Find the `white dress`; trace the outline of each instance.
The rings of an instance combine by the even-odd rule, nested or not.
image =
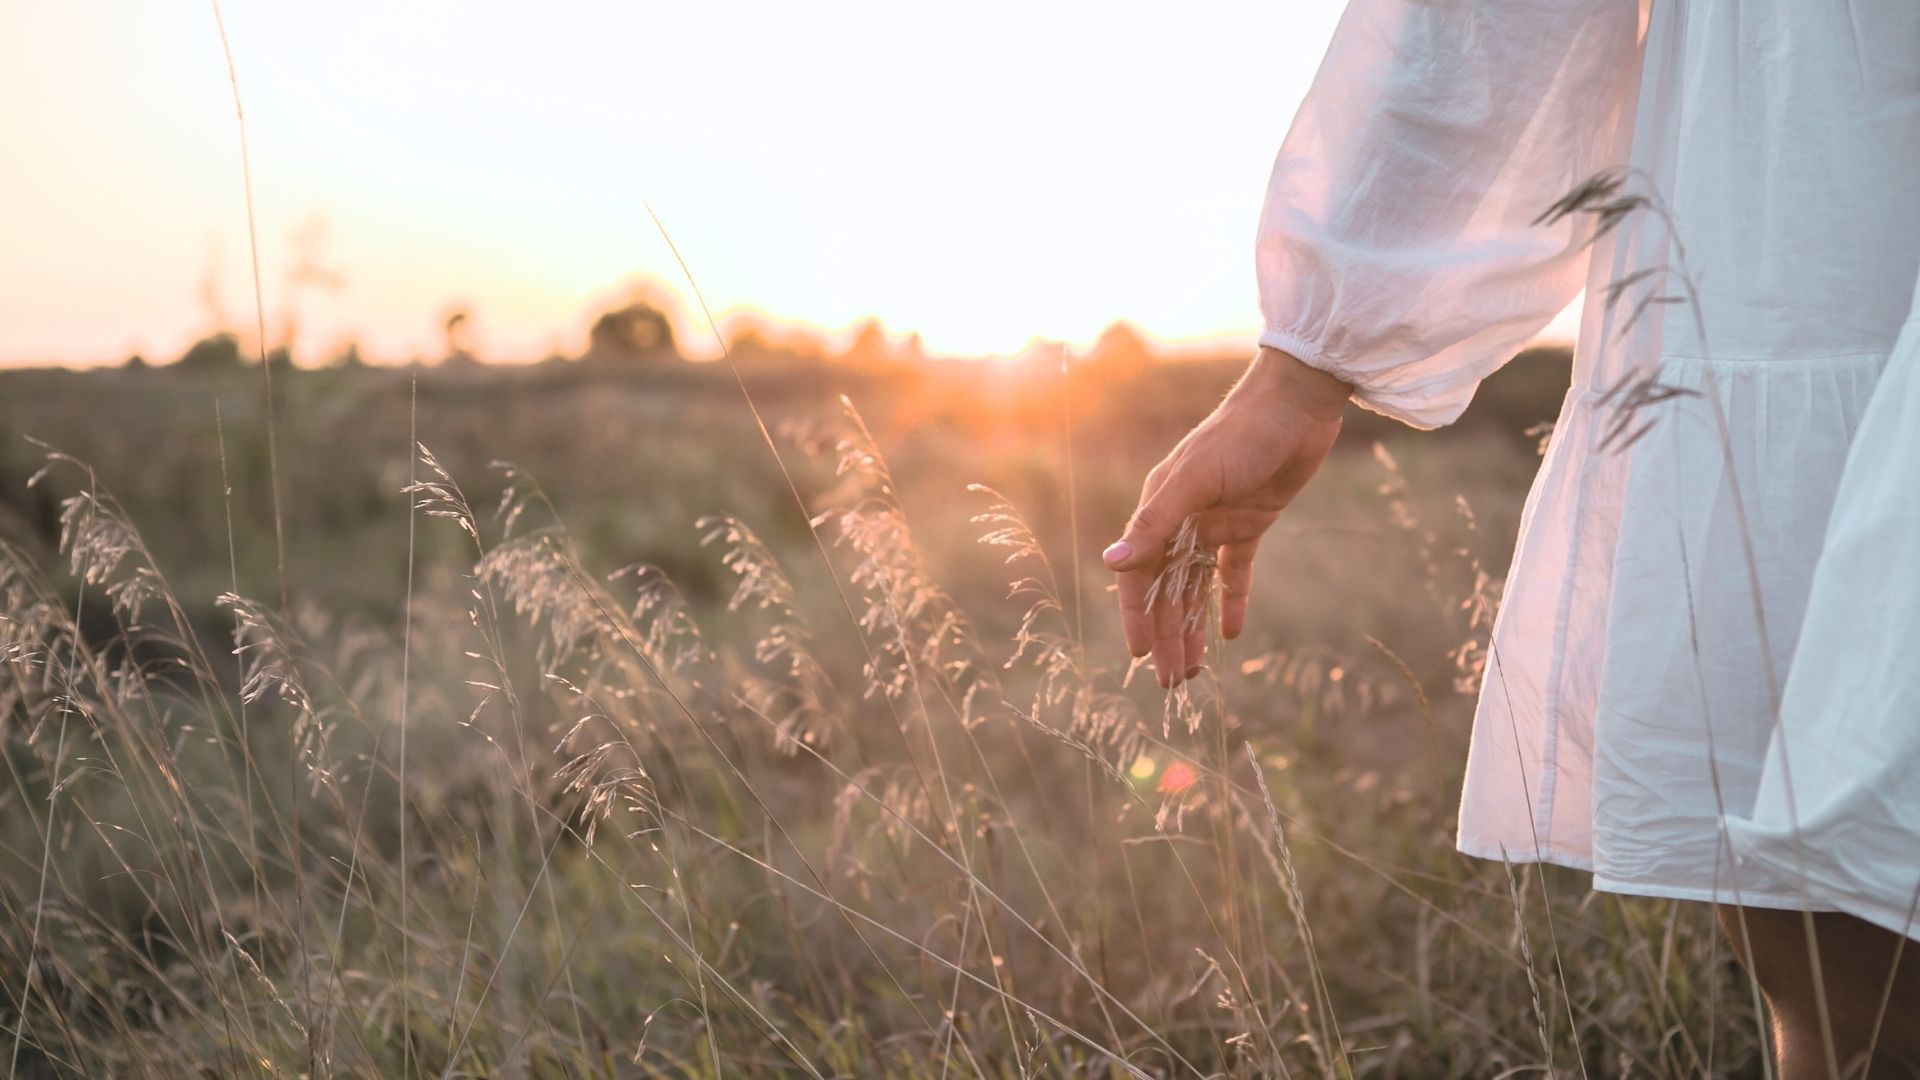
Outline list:
[[[1848,449],[1912,309],[1920,266],[1920,1],[1907,0],[1352,0],[1275,164],[1256,249],[1266,343],[1354,383],[1360,405],[1425,428],[1457,418],[1479,383],[1585,286],[1587,297],[1570,390],[1527,503],[1476,717],[1460,812],[1459,849],[1472,855],[1589,868],[1604,891],[1793,908],[1853,907],[1759,840],[1732,858],[1727,818],[1753,821],[1742,837],[1778,830],[1769,749]],[[1823,807],[1837,833],[1887,795],[1869,766],[1900,773],[1904,827],[1837,858],[1882,859],[1887,843],[1920,849],[1920,699],[1911,686],[1858,717],[1875,732],[1904,724],[1904,762],[1870,744],[1805,765],[1797,743],[1782,759],[1854,780]],[[1822,568],[1822,583],[1851,596],[1892,575],[1910,590],[1899,616],[1852,636],[1882,645],[1879,688],[1897,680],[1901,663],[1884,645],[1920,646],[1919,512],[1909,489],[1899,522],[1856,526],[1851,569]],[[1853,477],[1855,487],[1900,487],[1920,464],[1920,442],[1884,400],[1875,417],[1888,453],[1900,442],[1905,473]],[[1622,182],[1581,211],[1541,223],[1542,213],[1588,178],[1609,168]],[[1808,717],[1826,716],[1832,688],[1809,675],[1790,691]],[[1902,915],[1920,879],[1898,882]]]

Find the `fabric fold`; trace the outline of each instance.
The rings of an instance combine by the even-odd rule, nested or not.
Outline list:
[[[1544,227],[1536,220],[1565,193],[1607,165],[1638,69],[1639,15],[1635,0],[1488,0],[1465,10],[1409,0],[1356,0],[1347,10],[1274,164],[1255,248],[1265,330],[1261,340],[1354,385],[1357,404],[1424,429],[1450,423],[1464,410],[1481,380],[1511,357],[1569,303],[1582,284],[1588,256],[1584,219],[1577,215]]]
[[[1920,311],[1915,307],[1863,419],[1835,499],[1823,553],[1815,572],[1802,632],[1750,807],[1730,808],[1725,824],[1742,872],[1785,880],[1811,906],[1841,909],[1898,933],[1920,938],[1920,670],[1913,653],[1920,644],[1920,424]]]

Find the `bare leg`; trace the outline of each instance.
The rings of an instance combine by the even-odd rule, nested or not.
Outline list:
[[[1776,1042],[1780,1080],[1832,1080],[1836,1061],[1840,1080],[1920,1079],[1920,945],[1862,920],[1838,913],[1809,913],[1719,905],[1719,914],[1736,952],[1754,974],[1767,1001]],[[1809,928],[1819,957],[1820,982],[1816,986]]]

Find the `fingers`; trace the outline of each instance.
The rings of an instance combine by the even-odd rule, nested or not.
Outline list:
[[[1183,669],[1180,680],[1191,679],[1198,675],[1204,663],[1207,629],[1204,606],[1208,602],[1204,592],[1190,598],[1182,614],[1183,638]]]
[[[1116,576],[1123,631],[1129,654],[1135,658],[1146,656],[1151,649],[1154,638],[1153,616],[1147,611],[1146,597],[1152,586],[1153,573],[1145,570],[1122,573]]]
[[[1251,539],[1221,546],[1218,552],[1221,587],[1221,631],[1224,639],[1233,640],[1239,637],[1244,628],[1251,589],[1254,557],[1260,541],[1257,536]]]
[[[1183,679],[1186,667],[1185,654],[1184,606],[1181,597],[1163,592],[1154,598],[1151,608],[1153,635],[1151,647],[1156,678],[1161,687],[1168,689]]]
[[[1186,518],[1206,507],[1217,497],[1217,491],[1209,490],[1204,476],[1196,475],[1207,471],[1175,466],[1154,486],[1152,480],[1123,537],[1103,551],[1103,560],[1110,569],[1122,572],[1158,569],[1167,545]]]
[[[1130,654],[1136,658],[1151,654],[1158,684],[1167,689],[1197,674],[1204,661],[1205,637],[1204,614],[1190,611],[1194,603],[1205,603],[1204,597],[1161,595],[1149,602],[1155,579],[1162,570],[1168,545],[1185,520],[1213,504],[1220,496],[1218,471],[1194,467],[1185,444],[1149,476],[1140,502],[1122,538],[1103,552],[1103,562],[1117,573],[1123,630]]]

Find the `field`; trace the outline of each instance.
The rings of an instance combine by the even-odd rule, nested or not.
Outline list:
[[[1755,1002],[1704,910],[1590,893],[1584,875],[1470,861],[1451,852],[1452,818],[1485,637],[1540,439],[1567,383],[1566,355],[1541,351],[1508,366],[1455,427],[1423,435],[1353,412],[1334,456],[1262,549],[1251,626],[1186,694],[1130,678],[1098,550],[1120,530],[1144,472],[1226,389],[1236,361],[1162,363],[1129,373],[933,363],[873,371],[797,362],[662,364],[275,371],[272,450],[259,370],[0,374],[0,709],[8,770],[0,785],[0,1051],[22,1076],[607,1076],[1759,1076]]]

